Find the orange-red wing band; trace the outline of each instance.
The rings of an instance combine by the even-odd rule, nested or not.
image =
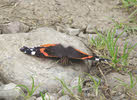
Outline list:
[[[77,49],[74,49],[77,51],[83,54],[88,55],[88,54]]]
[[[45,49],[46,48],[41,48],[40,51],[43,55],[44,53],[44,56],[49,57],[57,57],[55,56],[47,55],[49,54],[44,51]]]
[[[81,58],[82,59],[85,60],[83,59],[88,59],[89,57],[89,59],[93,57],[94,56],[90,56]]]
[[[47,47],[52,46],[56,46],[58,44],[46,44],[44,45],[40,45],[40,47]]]
[[[44,51],[45,49],[46,48],[41,48],[40,51],[40,52],[46,56],[50,56]]]

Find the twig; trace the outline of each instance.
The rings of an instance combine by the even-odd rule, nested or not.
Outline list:
[[[100,67],[98,65],[98,68],[105,81],[105,85],[108,86],[108,84],[107,80]]]

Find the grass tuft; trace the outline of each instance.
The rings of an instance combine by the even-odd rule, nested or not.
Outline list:
[[[25,89],[26,89],[27,93],[26,96],[24,92],[23,93],[24,98],[27,99],[31,97],[32,95],[33,97],[33,95],[36,90],[40,85],[39,85],[35,87],[34,83],[34,79],[35,78],[31,77],[32,81],[32,86],[30,90],[26,85],[22,85],[22,84],[17,85],[17,87],[21,87]]]
[[[131,72],[129,72],[130,80],[130,84],[128,84],[124,81],[118,78],[115,78],[121,83],[119,84],[123,86],[127,89],[130,90],[134,88],[136,86],[137,82],[137,76],[135,81],[133,78],[133,76]]]
[[[80,100],[79,97],[74,94],[71,89],[69,89],[67,85],[64,81],[65,80],[60,79],[56,77],[56,80],[59,80],[63,88],[63,92],[65,89],[70,95],[71,96],[75,98],[76,100]]]
[[[107,35],[106,36],[98,33],[99,40],[97,39],[93,39],[92,37],[91,41],[92,45],[96,46],[98,50],[98,48],[99,46],[104,48],[104,50],[107,49],[109,53],[110,58],[112,62],[112,65],[115,69],[116,65],[116,64],[120,63],[124,66],[127,66],[128,64],[128,57],[130,53],[137,45],[137,42],[135,45],[128,47],[128,42],[125,43],[123,49],[122,55],[120,55],[119,51],[120,47],[118,47],[117,42],[120,37],[126,30],[125,30],[122,32],[115,38],[115,36],[117,28],[115,28],[107,31]],[[100,42],[101,41],[103,42]]]
[[[137,1],[135,0],[121,0],[123,8],[124,8],[137,7]]]
[[[47,94],[49,93],[43,94],[41,91],[40,94],[42,98],[42,100],[51,100],[49,94]],[[46,98],[46,94],[48,95],[48,98]]]
[[[99,87],[101,83],[101,79],[99,78],[98,77],[98,81],[91,76],[90,74],[86,73],[85,74],[89,76],[90,80],[93,81],[94,84],[93,87],[95,89],[95,93],[96,97],[98,96],[99,92]]]

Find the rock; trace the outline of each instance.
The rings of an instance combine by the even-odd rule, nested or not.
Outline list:
[[[19,99],[19,96],[21,96],[21,89],[19,87],[16,87],[16,84],[13,83],[9,83],[10,84],[2,85],[2,86],[0,86],[0,100],[2,99],[4,99],[4,100],[16,100],[17,99],[17,100],[21,100],[21,99]],[[18,98],[18,99],[17,99]]]
[[[1,76],[0,78],[0,86],[4,85],[4,81],[3,83]]]
[[[61,97],[57,100],[71,100],[71,98],[67,95],[65,95]]]
[[[2,34],[2,30],[0,30],[0,34]]]
[[[80,33],[78,36],[82,38],[87,39],[88,38],[88,34],[83,34],[85,33],[81,32]]]
[[[30,77],[31,76],[33,76],[35,82],[35,86],[39,85],[40,83],[40,86],[34,94],[45,90],[49,92],[54,93],[60,90],[61,89],[61,85],[59,81],[55,79],[57,77],[61,79],[64,79],[65,82],[69,84],[72,79],[77,76],[83,72],[87,72],[88,70],[86,63],[84,61],[76,62],[65,67],[57,63],[57,61],[55,60],[50,59],[46,58],[41,58],[30,56],[24,54],[19,50],[22,46],[35,47],[43,44],[56,43],[60,43],[65,46],[70,46],[70,45],[80,50],[89,54],[91,53],[86,49],[86,48],[84,44],[76,37],[73,37],[56,31],[50,28],[40,28],[29,33],[15,34],[11,34],[3,35],[5,34],[0,35],[0,52],[1,56],[0,63],[0,74],[2,75],[2,79],[4,79],[8,81],[6,82],[11,82],[11,81],[17,84],[21,84],[25,85],[31,89],[31,85],[32,81]]]
[[[80,29],[66,28],[68,29],[66,29],[68,34],[71,35],[76,36],[80,33]]]
[[[95,26],[94,26],[90,24],[89,24],[86,29],[86,33],[92,33],[93,32],[93,28],[95,28]]]
[[[0,81],[0,86],[4,85],[3,82]]]
[[[26,25],[22,23],[18,22],[10,22],[12,23],[4,24],[0,25],[1,34],[10,34],[15,33],[28,32],[30,30],[29,26]]]
[[[121,80],[122,82],[123,80],[123,84],[127,84],[127,86],[131,86],[130,85],[130,76],[128,75],[122,75],[118,73],[111,73],[107,75],[106,78],[108,83],[111,88],[113,88],[117,86],[116,91],[117,89],[117,93],[118,91],[122,92],[123,90],[123,88],[130,89],[128,88],[130,87],[126,88],[126,87],[122,85]],[[137,91],[137,85],[135,85],[133,89],[132,87],[132,91],[136,93]],[[134,83],[136,80],[133,76]],[[117,80],[120,79],[121,81]]]
[[[37,97],[33,96],[27,99],[25,100],[36,100],[36,98]]]

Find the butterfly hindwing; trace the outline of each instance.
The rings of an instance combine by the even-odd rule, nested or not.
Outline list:
[[[77,49],[74,49],[74,48],[70,46],[66,48],[66,50],[68,58],[73,59],[85,59],[93,57],[91,56],[90,56],[87,54]]]

